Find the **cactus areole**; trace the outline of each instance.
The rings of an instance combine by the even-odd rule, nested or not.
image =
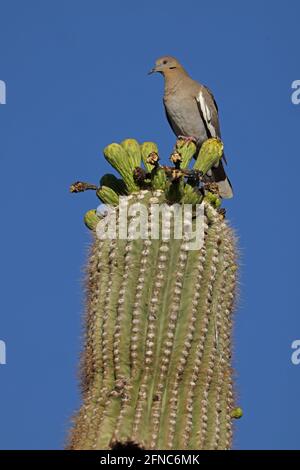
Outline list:
[[[215,185],[205,183],[205,175],[213,165],[217,165],[223,153],[223,143],[214,137],[203,144],[198,156],[193,142],[178,141],[171,156],[172,166],[161,166],[156,144],[148,141],[140,145],[136,140],[128,139],[120,144],[113,143],[105,148],[104,157],[120,175],[108,174],[102,177],[99,186],[80,182],[71,185],[71,192],[95,189],[98,198],[110,208],[105,212],[94,209],[87,212],[83,221],[94,234],[87,267],[86,286],[85,340],[81,363],[82,387],[82,405],[75,416],[67,449],[113,449],[119,446],[131,448],[177,450],[230,449],[232,440],[232,420],[242,414],[236,406],[233,389],[231,358],[232,315],[235,299],[237,267],[235,237],[226,220]],[[200,245],[191,247],[187,236],[179,237],[175,235],[177,222],[172,208],[192,207],[192,216],[186,224],[197,230],[197,213],[201,215],[201,228],[203,235]],[[139,229],[142,235],[137,238],[135,231],[138,213],[135,204],[142,204],[147,218]],[[153,235],[153,216],[157,206],[162,206],[170,216],[166,225],[158,217]],[[114,237],[99,237],[99,226],[109,226],[112,221]],[[119,216],[123,206],[133,209],[122,222]],[[128,225],[125,238],[116,235],[124,223]]]

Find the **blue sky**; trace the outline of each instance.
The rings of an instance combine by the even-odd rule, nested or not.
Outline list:
[[[78,179],[95,182],[109,169],[101,153],[108,143],[130,137],[158,142],[161,154],[168,156],[175,139],[164,117],[161,100],[163,85],[161,77],[145,75],[158,56],[176,55],[193,77],[212,88],[219,106],[222,134],[229,164],[228,171],[235,189],[235,199],[226,202],[229,218],[239,238],[241,266],[239,303],[235,318],[234,349],[237,395],[245,416],[236,423],[235,449],[299,449],[300,396],[300,367],[291,363],[291,342],[300,338],[300,326],[298,181],[300,168],[299,147],[300,106],[291,103],[291,83],[299,78],[299,24],[300,4],[296,1],[185,1],[116,1],[76,0],[28,1],[0,0],[0,78],[7,84],[7,104],[0,106],[1,223],[0,266],[1,285],[0,310],[0,337],[7,345],[7,365],[0,365],[0,449],[55,449],[63,446],[71,415],[79,405],[77,366],[81,340],[82,290],[83,269],[90,237],[82,222],[83,213],[96,205],[95,194],[72,195],[68,193],[69,184]]]

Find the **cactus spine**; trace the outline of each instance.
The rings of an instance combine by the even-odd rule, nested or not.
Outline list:
[[[223,144],[216,139],[210,139],[203,145],[192,170],[187,167],[196,150],[193,143],[178,142],[171,158],[176,167],[159,166],[157,146],[149,141],[139,146],[135,140],[128,139],[120,144],[113,144],[104,150],[105,157],[122,176],[122,181],[111,175],[102,178],[97,194],[100,199],[115,206],[109,214],[100,216],[94,209],[86,213],[85,222],[94,235],[87,270],[87,294],[85,324],[85,344],[82,362],[82,387],[83,403],[75,418],[68,445],[69,449],[111,449],[118,444],[133,445],[146,449],[229,449],[232,441],[232,419],[241,417],[241,408],[235,408],[232,379],[231,356],[232,315],[235,297],[237,264],[234,234],[217,207],[221,204],[217,194],[201,189],[201,178],[222,156]],[[144,203],[148,210],[148,222],[153,221],[155,203],[164,203],[170,220],[164,228],[161,221],[156,222],[162,235],[153,239],[149,222],[146,226],[146,236],[136,239],[132,234],[138,219],[136,212],[128,216],[129,234],[127,239],[97,239],[96,228],[100,222],[120,214],[123,204],[133,208],[135,203]],[[190,250],[186,239],[176,239],[173,234],[175,220],[172,216],[173,203],[204,204],[204,243],[200,249]],[[74,183],[71,191],[81,190],[83,183]],[[146,169],[138,168],[142,160]]]

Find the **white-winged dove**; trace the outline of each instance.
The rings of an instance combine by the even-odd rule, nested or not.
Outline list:
[[[149,73],[159,72],[164,75],[165,83],[165,87],[163,100],[168,121],[172,129],[177,137],[182,136],[195,139],[199,149],[205,140],[211,137],[221,137],[220,130],[217,105],[211,92],[208,88],[192,79],[178,61],[174,57],[166,56],[157,60],[154,67]],[[222,160],[217,167],[212,168],[211,174],[208,175],[208,181],[212,181],[218,183],[219,193],[222,198],[230,198],[233,196],[232,187],[230,182],[226,175]],[[223,160],[226,162],[225,155]]]

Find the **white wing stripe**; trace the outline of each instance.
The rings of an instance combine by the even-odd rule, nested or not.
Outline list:
[[[211,121],[211,114],[210,110],[205,101],[202,91],[200,91],[197,99],[200,105],[201,110],[203,115],[204,120],[205,119],[207,127],[211,134],[211,136],[216,137],[216,131]]]

